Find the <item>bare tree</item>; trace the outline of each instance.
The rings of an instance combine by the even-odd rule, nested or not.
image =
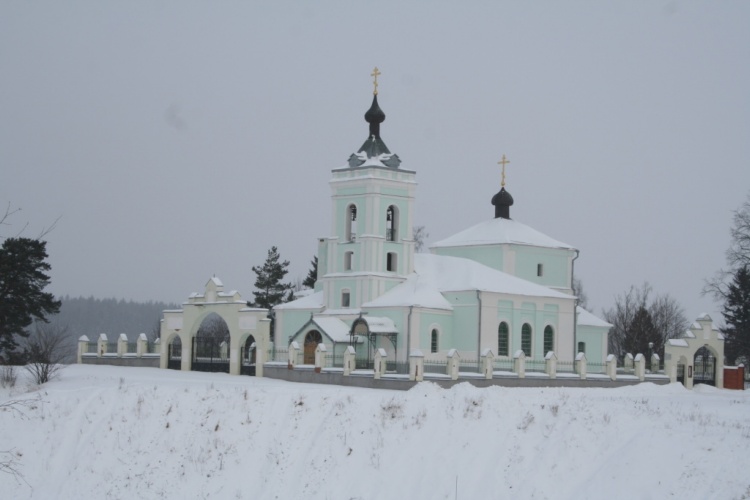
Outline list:
[[[635,354],[639,353],[647,354],[649,343],[653,343],[653,352],[657,353],[663,358],[664,346],[668,339],[677,337],[684,332],[688,325],[687,319],[681,306],[668,294],[658,295],[651,299],[652,289],[649,283],[645,283],[639,288],[632,286],[626,294],[616,296],[615,304],[611,309],[603,311],[604,318],[613,325],[609,333],[609,344],[611,352],[621,359],[628,353]]]
[[[746,200],[738,209],[733,212],[733,223],[730,231],[731,243],[725,254],[726,258],[727,269],[721,269],[715,273],[714,277],[706,280],[702,291],[703,295],[712,295],[717,302],[725,302],[728,292],[728,283],[733,278],[736,271],[746,266],[750,267],[750,193],[748,193]]]
[[[22,480],[26,482],[20,470],[20,458],[21,454],[12,449],[10,450],[0,450],[0,472],[13,476],[16,481]],[[41,399],[27,399],[23,400],[17,399],[0,402],[0,412],[8,412],[15,417],[26,418],[25,409],[34,409]]]
[[[578,298],[577,305],[584,309],[588,310],[588,297],[583,287],[582,281],[578,278],[574,278],[572,285],[573,294]]]
[[[425,247],[425,240],[430,236],[426,229],[424,225],[419,226],[413,226],[412,236],[415,243],[415,252],[421,252]]]
[[[36,383],[41,384],[48,382],[53,377],[64,367],[64,363],[71,361],[74,353],[74,345],[68,332],[68,327],[57,324],[50,324],[37,322],[30,336],[26,339],[24,348],[27,359],[26,369],[32,374]]]

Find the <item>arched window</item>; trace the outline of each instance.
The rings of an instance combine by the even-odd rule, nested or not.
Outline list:
[[[531,357],[532,341],[532,332],[531,327],[528,323],[524,323],[522,327],[521,338],[521,347],[526,357]]]
[[[498,329],[498,346],[497,348],[498,356],[508,356],[509,352],[509,330],[507,322],[500,322]]]
[[[547,325],[544,330],[544,352],[545,356],[548,352],[554,351],[554,331],[551,325]]]
[[[357,232],[357,209],[355,204],[351,204],[347,207],[346,224],[346,241],[355,241]]]
[[[387,208],[386,217],[386,241],[396,241],[397,239],[398,216],[398,212],[397,207],[392,205]]]
[[[386,270],[390,272],[397,272],[397,254],[394,252],[388,252],[387,255]]]
[[[586,350],[586,346],[585,342],[578,342],[578,352],[581,353],[585,354]]]
[[[433,329],[431,332],[431,353],[437,353],[439,348],[438,339],[438,333],[437,329]]]

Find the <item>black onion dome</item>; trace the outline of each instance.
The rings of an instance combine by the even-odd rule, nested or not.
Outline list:
[[[503,186],[500,191],[493,196],[491,200],[491,204],[495,207],[495,218],[501,218],[510,219],[509,214],[509,207],[513,205],[514,201],[510,193],[506,191]]]
[[[381,138],[380,135],[380,124],[385,120],[386,116],[378,104],[377,95],[374,95],[371,106],[364,116],[365,120],[369,123],[369,135],[357,153],[350,156],[348,163],[351,168],[360,166],[365,163],[362,154],[367,158],[374,158],[383,155],[387,155],[380,160],[385,167],[398,168],[401,162],[400,158],[396,154],[392,154]]]
[[[379,125],[385,120],[386,116],[385,114],[379,106],[377,100],[377,95],[374,95],[371,107],[364,115],[365,119],[370,125],[370,135],[372,136],[379,137]]]

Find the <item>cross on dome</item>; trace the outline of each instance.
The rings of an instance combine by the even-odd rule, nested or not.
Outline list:
[[[378,84],[377,79],[378,77],[381,73],[377,67],[376,66],[370,76],[374,77],[373,85],[374,83],[374,89],[373,94],[376,95],[378,94]]]
[[[497,163],[501,165],[502,165],[502,174],[501,187],[505,187],[505,165],[510,163],[510,161],[506,159],[506,157],[504,153],[501,160]]]

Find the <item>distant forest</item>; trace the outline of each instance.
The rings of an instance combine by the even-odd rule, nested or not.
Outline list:
[[[120,333],[125,333],[133,342],[139,333],[146,333],[150,341],[158,336],[159,322],[162,317],[162,311],[166,309],[178,309],[180,305],[161,302],[137,302],[114,299],[103,299],[65,296],[60,298],[62,303],[59,314],[48,317],[50,322],[67,328],[68,334],[77,338],[84,334],[93,341],[97,338],[100,333],[106,333],[113,342]]]

